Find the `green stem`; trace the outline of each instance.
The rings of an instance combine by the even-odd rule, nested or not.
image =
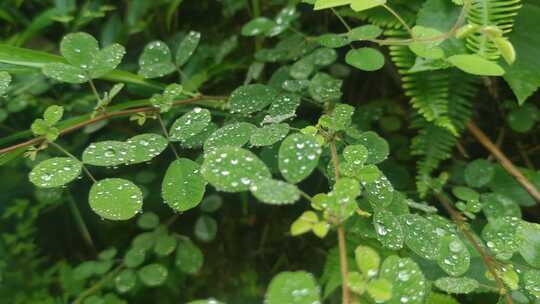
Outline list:
[[[76,223],[84,240],[88,246],[89,247],[91,248],[95,255],[96,249],[92,238],[88,228],[72,195],[71,192],[68,192],[68,202],[71,212]]]
[[[176,158],[179,159],[179,154],[172,142],[171,143],[170,137],[165,125],[164,121],[163,121],[161,116],[160,113],[157,113],[157,118],[161,127],[162,131],[168,142]]]
[[[404,27],[408,32],[411,37],[413,37],[413,33],[412,30],[402,17],[394,10],[392,8],[385,4],[382,4],[382,8],[383,7],[395,17]]]
[[[92,91],[98,102],[100,105],[102,102],[102,100],[100,96],[92,79],[90,77],[89,82],[89,84],[92,90]]]

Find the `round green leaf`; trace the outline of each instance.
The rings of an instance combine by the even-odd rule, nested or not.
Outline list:
[[[443,39],[437,39],[432,41],[425,41],[410,43],[409,47],[412,52],[421,57],[432,59],[439,59],[445,56],[443,49],[438,46],[442,43]],[[435,37],[439,37],[443,34],[439,30],[432,28],[417,25],[412,28],[413,36],[417,39],[425,39]]]
[[[367,148],[362,145],[350,145],[344,148],[343,155],[346,161],[351,162],[353,165],[358,166],[362,166],[367,160],[368,156],[368,152]]]
[[[274,124],[266,125],[261,128],[256,129],[251,135],[250,140],[251,145],[256,146],[267,146],[272,145],[277,142],[283,139],[289,132],[289,125],[284,123]]]
[[[496,63],[492,61],[487,60],[480,56],[475,54],[468,54],[466,55],[456,55],[452,56],[447,59],[450,63],[454,65],[459,69],[470,74],[484,76],[502,76],[505,72],[503,68]]]
[[[522,222],[518,230],[519,249],[519,253],[528,264],[536,268],[540,268],[540,224],[524,222]]]
[[[180,67],[186,63],[193,54],[198,46],[200,41],[201,35],[199,32],[194,31],[190,31],[182,41],[179,45],[175,57],[175,61],[176,65]]]
[[[272,28],[276,26],[275,22],[265,17],[257,17],[249,22],[243,26],[241,30],[241,34],[244,36],[252,36],[263,35],[269,32]]]
[[[464,176],[465,180],[469,186],[478,188],[488,184],[494,176],[495,172],[494,167],[491,162],[484,159],[477,159],[467,164],[464,172]]]
[[[134,268],[139,266],[144,262],[145,258],[146,255],[144,250],[137,248],[133,248],[129,250],[125,253],[124,260],[124,264],[129,268]],[[147,243],[151,245],[154,243]]]
[[[406,245],[417,254],[422,257],[429,260],[436,260],[439,256],[439,236],[436,231],[436,227],[428,220],[417,214],[410,214],[399,217],[404,228],[405,234],[406,235],[405,240]]]
[[[303,271],[296,272],[282,272],[275,276],[271,281],[265,296],[265,303],[270,304],[282,304],[286,303],[291,304],[307,304],[320,303],[320,290],[315,280],[311,274]]]
[[[342,80],[335,78],[330,75],[325,73],[319,72],[311,79],[309,85],[308,90],[312,98],[316,101],[321,103],[331,101],[335,101],[341,98],[342,94],[341,89],[342,84]]]
[[[369,281],[367,287],[367,291],[372,298],[377,302],[383,302],[389,300],[392,296],[392,285],[388,280],[381,278],[380,278]]]
[[[216,211],[221,207],[223,203],[223,199],[217,194],[213,194],[206,196],[203,200],[200,205],[200,209],[205,212],[211,213]]]
[[[351,8],[355,11],[357,12],[366,10],[382,5],[386,3],[386,0],[363,0],[361,1],[351,1]]]
[[[165,267],[160,264],[155,263],[143,267],[137,271],[139,278],[144,285],[151,287],[162,285],[166,280],[168,275],[168,271],[166,267]]]
[[[376,238],[380,241],[383,247],[393,250],[397,250],[402,248],[405,237],[404,234],[403,229],[399,222],[398,218],[388,211],[384,210],[378,210],[373,217],[373,223],[375,230],[376,234]]]
[[[191,240],[187,239],[181,239],[178,243],[175,260],[175,264],[178,269],[183,272],[189,274],[194,274],[198,272],[201,268],[204,261],[204,257],[202,252]]]
[[[99,51],[98,41],[92,36],[86,33],[82,32],[72,33],[65,36],[63,38],[60,45],[60,52],[65,59],[72,65],[78,68],[84,69],[88,69],[90,64],[94,61],[94,58]]]
[[[131,218],[141,211],[143,196],[141,190],[134,184],[130,181],[118,178],[110,178],[96,182],[91,188],[89,196],[89,203],[92,210],[103,218],[111,220],[126,220]]]
[[[370,131],[361,134],[358,139],[358,142],[368,149],[368,156],[366,164],[376,164],[381,162],[386,159],[389,153],[389,146],[386,140],[380,137],[377,133]]]
[[[124,47],[118,44],[113,44],[99,51],[96,55],[90,69],[90,74],[92,78],[96,78],[101,77],[113,70],[120,64],[126,52]]]
[[[196,107],[191,111],[183,115],[175,121],[171,127],[169,134],[171,141],[184,141],[202,132],[208,126],[211,121],[211,114],[209,110]]]
[[[218,147],[231,146],[240,147],[248,142],[252,134],[257,128],[252,124],[244,122],[239,122],[226,125],[212,133],[204,143],[204,150],[207,151]]]
[[[143,52],[139,58],[139,64],[140,68],[138,74],[143,76],[145,78],[156,78],[164,76],[169,74],[175,71],[176,69],[175,65],[172,62],[172,58],[170,50],[168,46],[164,42],[160,41],[153,41],[145,46]]]
[[[327,34],[324,34],[318,37],[317,38],[317,42],[321,45],[325,47],[334,48],[339,48],[344,46],[348,44],[349,42],[347,38],[347,37],[336,34],[332,34],[331,33]]]
[[[154,245],[155,241],[155,234],[152,232],[145,232],[147,233],[142,233],[136,236],[133,240],[132,245],[134,249],[137,249],[143,251],[147,251],[151,249]]]
[[[90,80],[90,75],[82,69],[68,64],[62,63],[48,63],[43,66],[42,71],[46,76],[62,82],[77,84],[84,83]]]
[[[536,123],[538,119],[537,114],[538,109],[532,109],[526,105],[525,105],[518,108],[514,109],[508,114],[507,119],[508,123],[512,130],[517,132],[524,133],[528,132]]]
[[[380,177],[373,181],[364,184],[366,197],[372,206],[380,208],[389,206],[393,199],[394,193],[394,189],[392,185],[388,179],[384,175],[380,175]]]
[[[82,159],[83,163],[92,165],[97,166],[117,166],[125,163],[128,159],[128,146],[126,143],[118,141],[103,141],[101,142],[93,143],[88,146],[84,151],[82,155]]]
[[[250,187],[251,193],[260,201],[269,204],[281,205],[282,204],[292,204],[300,198],[300,193],[298,189],[295,185],[289,184],[285,182],[268,178],[269,179],[262,179],[254,181]]]
[[[76,178],[80,175],[82,167],[81,163],[71,158],[63,157],[56,157],[44,161],[35,166],[30,173],[29,176],[30,181],[36,186],[44,188],[51,188],[63,186]]]
[[[465,244],[461,240],[458,236],[454,235],[446,235],[441,238],[438,253],[439,251],[439,255],[437,261],[439,266],[447,273],[452,276],[458,276],[463,274],[469,269],[470,261],[470,254]]]
[[[296,133],[288,136],[282,143],[279,150],[278,160],[279,164],[279,169],[284,178],[291,183],[297,183],[303,180],[310,175],[317,165],[322,151],[321,147],[314,136],[300,133]]]
[[[506,216],[510,216],[520,218],[522,217],[520,206],[511,199],[501,194],[497,193],[489,193],[485,194],[482,194],[481,198],[482,206],[482,210],[484,214],[490,222],[494,219],[499,218]]]
[[[354,28],[349,32],[347,34],[349,41],[354,41],[369,40],[374,39],[381,35],[382,33],[382,29],[376,25],[368,24],[369,25],[365,25]]]
[[[463,294],[471,293],[480,286],[477,281],[471,278],[463,277],[456,278],[452,277],[444,277],[436,280],[435,282],[435,286],[440,289],[448,293]]]
[[[378,274],[379,266],[381,260],[379,255],[373,248],[365,246],[358,246],[355,250],[355,258],[358,269],[367,277],[372,277]]]
[[[480,194],[475,191],[467,187],[459,186],[457,186],[452,188],[452,193],[459,199],[465,201],[478,201],[480,198]]]
[[[524,281],[525,289],[535,296],[536,298],[540,298],[540,270],[532,269],[533,270],[528,270],[524,275]]]
[[[44,120],[48,123],[46,124],[51,125],[51,126],[55,124],[62,118],[64,111],[63,107],[55,105],[48,106],[44,113]]]
[[[491,220],[484,228],[482,231],[482,237],[486,242],[487,247],[500,259],[510,259],[513,253],[519,250],[520,244],[519,238],[517,236],[518,228],[520,227],[521,219],[514,217],[503,217]]]
[[[177,211],[185,211],[195,207],[200,203],[205,193],[206,183],[205,181],[199,172],[200,168],[199,164],[185,158],[182,158],[171,163],[165,174],[162,184],[162,196],[165,202],[173,209]]]
[[[239,192],[248,190],[250,185],[257,180],[271,177],[270,173],[265,164],[250,151],[236,147],[221,147],[212,150],[205,155],[205,159],[201,168],[201,172],[203,176],[208,182],[221,191],[230,192]]]
[[[336,61],[337,57],[337,53],[334,49],[328,48],[320,48],[316,50],[310,55],[313,59],[313,63],[320,67],[322,67],[330,65]]]
[[[264,119],[264,123],[278,123],[284,120],[289,118],[294,117],[297,109],[300,104],[300,96],[296,94],[281,93],[275,100],[274,99],[267,112],[268,114]]]
[[[259,84],[251,84],[238,87],[232,92],[229,101],[231,113],[249,114],[260,111],[274,101],[278,96],[278,92],[270,86]]]
[[[157,236],[156,241],[154,247],[154,252],[159,256],[166,256],[172,253],[176,248],[177,242],[176,238],[170,235],[164,234]]]
[[[204,242],[210,242],[214,240],[217,233],[217,223],[211,216],[203,215],[198,218],[195,224],[194,231],[195,236],[200,240]]]
[[[168,144],[167,139],[162,136],[157,134],[148,133],[144,134],[137,135],[131,138],[126,142],[127,148],[127,154],[125,158],[127,164],[133,164],[145,162],[149,161],[163,152],[166,148]]]
[[[7,91],[12,79],[11,75],[9,73],[4,71],[0,71],[0,96],[3,96]]]
[[[126,269],[121,272],[115,277],[114,281],[116,289],[117,291],[121,293],[125,293],[129,291],[135,287],[137,280],[137,276],[135,272],[131,269]]]
[[[426,294],[427,282],[419,266],[410,258],[400,258],[394,255],[387,258],[382,264],[380,272],[380,277],[388,280],[392,285],[392,298],[384,303],[395,304],[401,304],[405,303],[410,304],[420,304],[424,303],[424,298]]]
[[[137,225],[141,228],[147,230],[153,229],[157,227],[159,224],[159,218],[155,213],[151,212],[146,212],[144,213],[138,217],[137,221]]]
[[[361,70],[368,71],[373,71],[378,70],[383,67],[385,62],[384,57],[381,52],[373,48],[364,47],[362,48],[349,50],[346,56],[345,61],[350,65]]]
[[[217,124],[210,122],[202,131],[197,134],[193,136],[188,138],[181,142],[181,146],[188,149],[192,149],[201,147],[206,141],[218,128]]]

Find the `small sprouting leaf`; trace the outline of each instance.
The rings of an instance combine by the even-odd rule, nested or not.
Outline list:
[[[174,72],[176,68],[172,61],[171,53],[169,48],[164,42],[160,41],[153,41],[145,46],[143,52],[139,58],[139,64],[140,68],[138,73],[145,78],[156,78],[164,76]]]
[[[524,222],[523,220],[518,230],[518,237],[520,245],[519,249],[519,253],[528,264],[536,268],[540,268],[540,224]]]
[[[167,139],[160,135],[151,133],[137,135],[127,140],[126,144],[127,146],[127,154],[124,161],[128,164],[133,164],[145,162],[152,160],[155,157],[163,152],[166,148],[168,144]]]
[[[341,88],[343,81],[335,78],[330,75],[325,73],[319,72],[311,79],[308,90],[312,98],[316,101],[321,103],[330,101],[334,101],[340,99],[342,95]]]
[[[367,47],[356,49],[352,49],[347,52],[345,60],[348,64],[354,67],[364,71],[374,71],[378,70],[383,67],[385,62],[384,57],[381,52],[376,49]]]
[[[208,126],[211,121],[211,114],[209,110],[196,107],[191,111],[183,115],[176,120],[171,127],[169,134],[171,141],[184,141],[200,133]]]
[[[338,6],[349,5],[354,0],[315,0],[314,10],[319,10],[336,7]]]
[[[49,63],[44,65],[42,70],[45,75],[56,80],[69,83],[78,84],[87,82],[91,79],[88,73],[81,69],[68,64],[62,63]]]
[[[279,163],[279,169],[284,178],[291,183],[297,183],[303,180],[310,175],[317,165],[322,151],[321,147],[317,140],[314,136],[300,133],[296,133],[288,136],[282,143],[280,147],[278,159]]]
[[[424,298],[426,294],[427,282],[419,266],[410,258],[400,258],[394,255],[387,258],[383,263],[380,270],[380,277],[388,280],[392,285],[392,298],[385,303],[394,304],[400,304],[404,303],[411,304],[419,304],[424,303]]]
[[[164,284],[168,276],[168,272],[167,268],[160,264],[154,263],[155,264],[150,264],[143,267],[137,271],[138,276],[142,283],[147,286],[152,287],[158,286]]]
[[[376,132],[368,131],[361,134],[358,139],[358,142],[368,149],[368,158],[365,164],[376,164],[381,162],[386,159],[389,153],[389,146],[386,140],[382,139]]]
[[[354,41],[369,40],[374,39],[381,35],[382,33],[382,29],[376,25],[368,24],[369,25],[364,25],[357,27],[353,29],[349,32],[347,34],[349,41]]]
[[[343,155],[345,159],[345,160],[351,163],[356,166],[363,166],[366,161],[367,161],[368,155],[368,150],[362,145],[356,144],[358,145],[350,145],[344,148]]]
[[[372,298],[377,302],[384,302],[388,300],[392,297],[392,284],[387,280],[383,278],[378,279],[370,280],[367,286],[367,291]]]
[[[83,163],[92,165],[97,166],[117,166],[125,163],[128,159],[128,146],[126,143],[118,141],[103,141],[101,142],[93,143],[88,146],[84,151],[82,155],[82,159]]]
[[[272,279],[265,296],[265,303],[270,304],[282,304],[286,303],[295,304],[307,304],[320,303],[320,288],[318,287],[314,278],[311,274],[303,271],[299,271],[295,272],[281,272]]]
[[[357,294],[360,295],[364,294],[365,291],[367,286],[367,280],[365,276],[356,271],[353,271],[348,273],[348,285],[351,290],[352,291]]]
[[[439,266],[447,273],[452,276],[458,276],[463,274],[469,269],[470,261],[470,253],[465,245],[458,236],[452,234],[450,235],[446,235],[441,238],[438,252],[439,254],[437,261]]]
[[[414,42],[409,45],[410,50],[420,57],[431,59],[439,59],[445,56],[443,49],[439,45],[443,42],[443,38],[439,39],[432,38],[434,37],[441,37],[442,33],[436,29],[417,25],[412,29],[414,38],[417,39],[435,39],[432,41],[424,41]]]
[[[268,178],[269,179],[262,179],[254,181],[250,187],[250,190],[255,197],[260,201],[269,204],[279,205],[284,204],[292,204],[300,198],[300,194],[298,189],[295,185],[289,184],[285,182]]]
[[[388,179],[383,174],[379,178],[371,182],[364,184],[366,197],[372,206],[377,207],[386,207],[391,204],[394,196],[394,190],[392,185]]]
[[[144,213],[138,217],[137,224],[141,229],[150,230],[156,228],[159,224],[159,218],[155,213],[151,212],[146,212]]]
[[[519,250],[520,244],[519,238],[517,238],[517,232],[520,225],[520,219],[513,217],[503,217],[501,218],[493,219],[486,225],[482,231],[482,237],[486,242],[487,247],[500,259],[510,259],[513,253]]]
[[[89,195],[89,204],[93,211],[103,218],[111,220],[126,220],[131,218],[141,211],[143,196],[141,190],[134,184],[130,181],[118,178],[109,178],[97,182],[92,186]]]
[[[507,63],[511,65],[515,62],[516,56],[516,52],[512,44],[507,38],[503,37],[497,37],[492,40],[496,46]]]
[[[5,95],[12,80],[12,79],[11,75],[7,72],[3,71],[0,71],[0,96],[1,96]]]
[[[227,146],[231,146],[240,147],[246,144],[249,140],[252,134],[257,128],[252,124],[244,122],[239,122],[226,125],[212,133],[204,143],[204,150],[208,151],[215,148]]]
[[[540,271],[535,269],[531,269],[531,270],[526,271],[524,275],[524,281],[525,289],[528,291],[537,298],[540,298]]]
[[[115,277],[114,281],[116,289],[119,293],[125,293],[129,291],[135,287],[137,280],[136,272],[131,269],[126,269],[121,272]]]
[[[199,32],[194,31],[190,31],[182,41],[179,45],[175,57],[175,61],[176,65],[180,67],[184,65],[194,53],[198,46],[200,41],[201,35]]]
[[[214,218],[206,215],[201,215],[197,220],[194,227],[194,233],[196,237],[200,240],[204,242],[210,242],[214,240],[216,236],[217,232],[217,223]]]
[[[477,281],[471,278],[463,277],[444,277],[436,280],[435,282],[435,286],[440,289],[448,293],[463,294],[471,293],[480,286]]]
[[[305,211],[298,219],[294,221],[290,228],[291,235],[294,236],[300,235],[308,232],[312,230],[315,224],[317,224],[319,221],[318,217],[316,213],[312,211]]]
[[[339,48],[344,46],[348,44],[349,42],[347,38],[347,37],[336,34],[328,33],[330,34],[324,34],[318,37],[317,38],[317,42],[323,46],[325,47],[334,48]]]
[[[55,105],[51,105],[45,110],[44,115],[44,119],[46,123],[50,126],[54,125],[62,118],[64,110],[63,107]]]
[[[41,119],[37,119],[32,123],[31,127],[32,133],[35,135],[42,135],[46,134],[50,127],[46,122],[45,120]]]
[[[382,5],[386,3],[386,0],[353,0],[355,1],[351,1],[351,8],[355,11],[357,12],[366,10]]]
[[[204,261],[204,257],[202,252],[191,240],[187,239],[180,239],[178,243],[175,260],[175,266],[181,271],[188,274],[194,274],[198,272],[201,268]]]
[[[372,248],[367,246],[358,246],[355,250],[355,258],[358,269],[362,272],[363,275],[369,278],[374,276],[378,274],[380,262],[380,257],[378,253]]]
[[[185,211],[195,207],[200,203],[204,195],[206,186],[206,182],[199,172],[200,168],[199,164],[189,159],[181,158],[171,163],[166,172],[162,184],[162,196],[165,202],[175,211]]]
[[[501,66],[494,62],[488,60],[478,55],[474,54],[467,54],[465,55],[455,55],[447,58],[448,61],[459,69],[470,74],[484,76],[501,76],[505,74],[504,70]]]
[[[283,139],[289,132],[289,125],[285,123],[274,124],[266,125],[261,128],[256,129],[251,135],[250,140],[251,145],[256,146],[267,146],[272,145],[277,142]]]
[[[89,34],[82,32],[72,33],[65,36],[63,38],[60,45],[60,52],[62,55],[72,66],[83,69],[88,69],[90,64],[92,63],[96,55],[99,51],[98,41],[94,37]]]
[[[248,150],[236,147],[221,147],[213,149],[205,155],[205,159],[201,168],[201,173],[208,182],[221,191],[230,192],[236,192],[247,191],[253,182],[265,178],[271,178],[270,172],[267,167],[258,157]]]
[[[159,256],[167,256],[169,255],[176,249],[177,241],[175,237],[170,235],[164,234],[160,234],[156,239],[154,247],[154,252]]]
[[[240,33],[244,36],[251,36],[264,35],[270,32],[277,24],[273,21],[265,17],[258,17],[253,19],[243,26]]]
[[[261,84],[251,84],[238,87],[232,92],[229,101],[231,113],[250,114],[262,110],[274,101],[278,96],[278,92],[273,87]]]
[[[404,234],[403,229],[397,217],[396,217],[390,212],[383,209],[377,211],[373,217],[373,223],[375,230],[377,239],[379,240],[384,247],[393,250],[397,250],[402,248],[405,237]]]
[[[325,128],[335,131],[339,131],[347,129],[351,125],[352,119],[354,112],[354,107],[347,104],[338,103],[330,115],[323,115],[319,120],[319,124]]]
[[[438,258],[439,254],[439,236],[436,231],[436,227],[428,220],[417,214],[410,214],[399,217],[404,228],[405,234],[405,242],[408,247],[417,254],[422,257],[429,260],[434,260]]]
[[[465,180],[469,186],[478,188],[488,184],[493,177],[495,173],[495,169],[492,163],[484,159],[477,159],[467,164],[464,172],[464,176]]]
[[[50,188],[62,186],[70,182],[79,176],[81,172],[82,166],[80,162],[68,157],[55,157],[44,161],[35,166],[30,173],[29,176],[30,181],[35,185],[42,188]]]

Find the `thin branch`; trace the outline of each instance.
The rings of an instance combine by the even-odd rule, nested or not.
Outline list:
[[[402,24],[409,34],[410,36],[414,38],[412,30],[402,17],[394,10],[392,8],[385,4],[382,4],[383,9],[384,8],[389,12]]]
[[[87,245],[92,251],[95,257],[97,253],[95,246],[87,225],[86,224],[71,192],[67,193],[68,202],[71,212],[83,238]]]
[[[467,127],[471,134],[492,154],[506,171],[515,178],[517,182],[521,184],[534,199],[538,202],[540,202],[540,193],[532,183],[523,175],[500,149],[489,139],[485,133],[481,130],[471,121],[468,121]]]
[[[146,107],[142,107],[118,111],[104,113],[97,116],[61,130],[59,136],[61,136],[89,125],[105,120],[116,117],[128,116],[133,114],[145,112],[154,112],[158,110],[157,108],[150,106]],[[222,102],[229,97],[223,96],[210,96],[202,95],[191,98],[177,101],[172,105],[177,106],[184,105],[204,100],[213,100]],[[23,147],[39,144],[46,140],[45,136],[41,136],[2,149],[0,149],[0,155]]]
[[[340,14],[333,8],[331,8],[331,10],[336,17],[337,17],[347,30],[349,33],[352,29]]]
[[[175,155],[176,159],[180,159],[179,154],[172,142],[171,142],[169,134],[167,130],[164,122],[160,114],[158,112],[157,117],[157,118],[161,127],[162,131],[166,138],[171,149]]]
[[[83,170],[88,177],[95,183],[98,181],[95,178],[84,164],[82,161],[81,161],[75,156],[58,144],[57,144],[53,142],[49,142],[49,144],[50,144],[56,148],[69,157],[80,163]]]
[[[100,105],[102,102],[102,100],[100,96],[92,79],[90,77],[89,82],[89,84],[92,90],[92,91],[98,102]]]

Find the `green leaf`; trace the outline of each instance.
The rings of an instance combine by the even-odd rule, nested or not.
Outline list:
[[[139,64],[140,68],[138,74],[143,76],[145,78],[156,78],[164,76],[174,72],[176,68],[172,61],[171,53],[169,48],[164,42],[160,41],[153,41],[145,46],[143,52],[139,58]]]
[[[510,259],[513,253],[519,250],[520,246],[520,242],[517,236],[518,229],[520,225],[521,220],[514,217],[504,217],[491,220],[484,228],[482,231],[482,236],[485,241],[488,248],[500,259]]]
[[[277,205],[286,204],[291,204],[297,201],[300,197],[300,193],[298,189],[295,185],[289,184],[285,182],[268,178],[269,179],[262,179],[254,181],[250,187],[251,193],[260,201],[264,203]]]
[[[30,181],[35,185],[42,188],[53,188],[62,186],[72,181],[80,175],[82,166],[80,162],[68,157],[56,157],[43,161],[33,168],[29,175]]]
[[[127,153],[125,157],[126,164],[134,164],[138,163],[147,162],[151,160],[160,154],[166,149],[168,144],[167,139],[160,135],[151,133],[137,135],[127,140],[126,144],[127,146]]]
[[[439,251],[439,255],[437,261],[439,266],[447,273],[452,276],[458,276],[463,274],[469,269],[470,261],[470,253],[465,245],[458,236],[454,235],[446,235],[441,238],[438,253]]]
[[[349,50],[346,55],[345,60],[348,64],[354,67],[364,71],[375,71],[381,69],[384,65],[385,60],[381,52],[376,49],[367,47],[362,48],[354,49]]]
[[[214,240],[216,236],[217,232],[217,223],[212,217],[205,215],[201,215],[197,220],[194,227],[194,233],[196,237],[200,240],[204,242],[210,242]]]
[[[220,209],[223,204],[223,200],[222,197],[217,194],[212,194],[207,196],[203,199],[203,200],[200,205],[200,209],[205,212],[211,213],[216,211]]]
[[[232,92],[229,101],[231,113],[249,114],[263,110],[265,108],[275,100],[278,96],[278,92],[270,86],[259,84],[252,84],[239,87]]]
[[[142,229],[148,230],[155,229],[159,224],[160,223],[159,218],[155,213],[151,212],[146,212],[144,213],[138,217],[137,222],[138,227]]]
[[[88,146],[84,151],[82,155],[82,159],[83,163],[92,165],[97,166],[108,166],[106,167],[117,166],[123,164],[128,160],[128,144],[118,141],[103,141],[101,142],[93,143]]]
[[[285,303],[296,304],[311,304],[320,302],[320,291],[315,280],[311,274],[303,271],[299,271],[295,272],[282,272],[275,276],[271,281],[265,296],[265,303],[270,304],[281,304]]]
[[[399,222],[398,218],[388,211],[382,209],[375,212],[373,219],[373,223],[376,233],[376,237],[381,243],[384,247],[393,250],[397,250],[402,248],[405,237],[404,234],[403,229]]]
[[[137,280],[137,276],[135,272],[131,269],[127,269],[122,271],[115,277],[114,281],[116,289],[119,293],[125,293],[133,289],[136,285]]]
[[[76,84],[85,83],[91,79],[88,73],[87,73],[82,69],[68,64],[62,63],[50,63],[45,65],[44,65],[42,70],[45,75],[58,81]]]
[[[494,175],[494,166],[488,161],[484,159],[477,159],[467,164],[464,172],[464,176],[465,180],[469,186],[479,188],[486,185],[490,182]]]
[[[319,120],[319,124],[325,128],[335,131],[341,131],[347,129],[350,125],[352,121],[352,117],[354,113],[354,107],[347,104],[340,104],[342,103],[336,105],[334,109],[330,115],[323,115]]]
[[[236,192],[247,191],[252,183],[258,180],[271,177],[270,172],[264,163],[255,155],[250,151],[236,147],[221,147],[213,149],[205,155],[205,159],[201,168],[201,172],[203,176],[208,182],[221,191],[230,192]]]
[[[295,116],[296,110],[300,104],[300,96],[295,94],[282,93],[274,100],[267,111],[268,115],[264,119],[264,123],[278,123],[284,120]]]
[[[353,271],[348,273],[348,287],[355,293],[359,295],[361,295],[365,292],[367,285],[367,280],[365,276],[356,271]]]
[[[320,48],[316,49],[310,56],[310,57],[314,58],[312,59],[314,64],[320,67],[324,67],[333,64],[337,59],[337,52],[334,50],[330,48],[326,48],[322,47],[324,48]]]
[[[244,36],[251,36],[264,35],[268,33],[276,26],[275,22],[265,17],[258,17],[254,19],[253,19],[243,26],[241,30],[241,34]]]
[[[358,268],[362,273],[366,277],[372,277],[378,274],[380,262],[381,260],[379,255],[373,248],[366,246],[358,246],[355,250],[355,256],[356,264]]]
[[[212,133],[204,143],[204,150],[209,151],[216,148],[228,146],[240,147],[246,144],[249,140],[252,134],[257,128],[252,124],[244,122],[239,122],[226,125]]]
[[[125,254],[124,258],[124,262],[127,268],[134,268],[139,266],[144,262],[145,258],[145,250],[144,250],[140,248],[133,248],[129,250]],[[150,234],[142,234],[140,235],[145,235],[149,237],[149,239],[153,241],[154,235],[149,233]],[[148,243],[150,247],[153,245],[153,242],[144,242],[145,246],[149,246],[147,245]]]
[[[106,75],[110,72],[114,70],[121,62],[126,52],[124,47],[118,44],[113,44],[99,51],[96,55],[90,69],[90,74],[92,78],[97,78],[102,77]]]
[[[193,136],[188,138],[181,142],[181,145],[183,148],[192,149],[198,148],[202,146],[210,136],[210,135],[214,133],[218,128],[217,124],[210,122],[202,131]]]
[[[223,304],[225,303],[216,300],[212,298],[205,300],[201,300],[191,301],[186,304]]]
[[[387,142],[376,133],[371,131],[369,131],[361,134],[359,138],[358,137],[358,142],[368,149],[368,156],[366,164],[376,164],[381,162],[386,159],[389,153],[389,146]]]
[[[524,222],[522,222],[518,230],[519,249],[519,253],[528,264],[536,268],[540,268],[540,224]]]
[[[428,220],[417,214],[408,214],[400,217],[401,222],[405,232],[405,242],[408,247],[417,254],[422,257],[429,260],[436,260],[439,256],[439,235],[437,234],[436,227]]]
[[[388,280],[392,285],[392,298],[384,303],[393,304],[400,304],[404,303],[413,304],[420,304],[424,303],[424,298],[426,294],[427,283],[421,270],[417,264],[411,258],[400,258],[394,255],[388,257],[382,264],[380,272],[380,277]]]
[[[47,124],[51,126],[56,124],[62,118],[64,110],[62,106],[52,105],[47,108],[44,113],[44,119]]]
[[[439,59],[445,56],[443,49],[439,46],[444,40],[442,37],[443,33],[436,29],[428,27],[418,25],[413,27],[413,35],[415,39],[425,40],[430,39],[436,39],[432,41],[426,41],[414,42],[409,45],[410,50],[420,57],[431,59]],[[442,38],[437,39],[433,37],[440,37]]]
[[[343,155],[345,159],[345,160],[351,163],[356,166],[363,166],[366,161],[367,161],[368,157],[368,150],[362,145],[350,145],[344,148]]]
[[[382,174],[378,179],[364,184],[365,190],[365,196],[372,206],[377,207],[377,209],[390,205],[393,199],[394,195],[394,191],[393,187],[388,179]]]
[[[11,75],[7,72],[3,71],[0,71],[0,96],[1,96],[5,95],[12,80],[12,79]]]
[[[376,25],[368,24],[369,25],[365,25],[353,28],[352,30],[347,33],[347,36],[349,41],[358,41],[375,39],[376,38],[382,34],[382,29]]]
[[[100,252],[98,256],[99,259],[102,260],[111,260],[115,257],[117,253],[117,249],[113,247],[111,247]]]
[[[392,285],[388,280],[381,278],[377,279],[375,279],[370,281],[367,286],[367,291],[373,299],[377,302],[384,302],[388,300],[392,297]]]
[[[183,115],[177,119],[175,121],[171,127],[169,134],[171,141],[184,141],[200,133],[210,124],[211,120],[211,114],[209,110],[196,107],[191,111]]]
[[[339,48],[344,46],[348,44],[349,40],[344,36],[336,34],[330,33],[328,34],[324,34],[322,35],[317,37],[317,42],[321,45],[325,47],[334,48]]]
[[[198,46],[200,41],[201,35],[199,32],[194,31],[190,31],[182,41],[179,45],[175,57],[175,61],[176,65],[180,67],[184,65],[194,53]]]
[[[89,195],[89,203],[92,210],[104,219],[115,220],[126,220],[131,218],[141,211],[143,196],[141,190],[134,184],[130,181],[118,178],[109,178],[97,182],[92,185]]]
[[[98,41],[92,36],[83,32],[69,34],[63,37],[60,46],[60,52],[65,59],[73,66],[84,70],[90,69],[90,66],[94,60],[94,58],[99,51]]]
[[[204,258],[202,251],[189,239],[180,239],[178,243],[175,260],[175,266],[181,271],[188,274],[194,274],[198,272],[203,266]]]
[[[510,216],[520,218],[522,216],[520,207],[511,199],[501,194],[497,193],[490,193],[481,195],[482,210],[488,220],[489,221],[506,216]]]
[[[525,289],[537,298],[540,298],[540,270],[532,269],[534,270],[528,270],[524,275],[524,281]]]
[[[478,201],[480,197],[479,193],[470,188],[461,186],[457,186],[452,188],[452,193],[459,199],[465,201]]]
[[[351,3],[351,8],[355,11],[357,12],[367,10],[378,6],[386,4],[386,0],[352,0]]]
[[[349,5],[354,0],[315,0],[314,10],[318,10],[336,7],[338,6]]]
[[[165,267],[160,264],[154,263],[155,264],[150,264],[143,267],[137,271],[138,276],[142,283],[147,286],[152,287],[158,286],[164,284],[166,280],[168,275],[168,271],[166,267]]]
[[[204,195],[206,186],[206,182],[199,172],[200,167],[197,163],[185,158],[181,158],[171,163],[166,172],[162,184],[162,196],[166,204],[168,204],[174,211],[185,211],[196,207],[201,201]]]
[[[465,55],[455,55],[447,58],[448,61],[459,69],[470,74],[484,76],[501,76],[505,74],[504,69],[496,63],[488,60],[478,55],[472,54]]]
[[[538,121],[538,115],[539,111],[537,107],[530,104],[526,104],[518,108],[512,110],[507,116],[507,121],[512,130],[518,132],[523,133],[527,132],[534,127],[534,126]]]
[[[281,140],[289,133],[289,125],[285,123],[274,124],[266,125],[261,128],[256,129],[251,135],[250,140],[251,145],[256,146],[267,146],[272,145]]]
[[[335,101],[341,98],[342,94],[341,89],[342,84],[342,80],[337,79],[328,74],[319,72],[311,79],[308,89],[310,96],[316,101],[320,103],[331,101]]]
[[[436,280],[435,282],[435,286],[440,289],[448,293],[463,294],[471,293],[480,286],[477,281],[471,278],[463,277],[457,277],[459,278],[451,277],[444,277]]]
[[[158,256],[167,256],[171,254],[176,248],[177,242],[176,238],[172,235],[162,234],[157,237],[156,240],[154,247],[154,251],[157,255]]]
[[[300,133],[296,133],[288,136],[282,143],[279,150],[278,161],[280,171],[284,178],[291,183],[297,183],[308,177],[317,166],[322,150],[317,140],[314,136]]]
[[[319,221],[318,217],[316,213],[312,211],[305,211],[298,219],[294,221],[290,228],[291,235],[294,236],[300,235],[308,232],[312,230],[315,224],[317,224]]]
[[[42,135],[46,134],[50,127],[43,119],[37,119],[32,123],[31,128],[31,130],[34,135]]]

